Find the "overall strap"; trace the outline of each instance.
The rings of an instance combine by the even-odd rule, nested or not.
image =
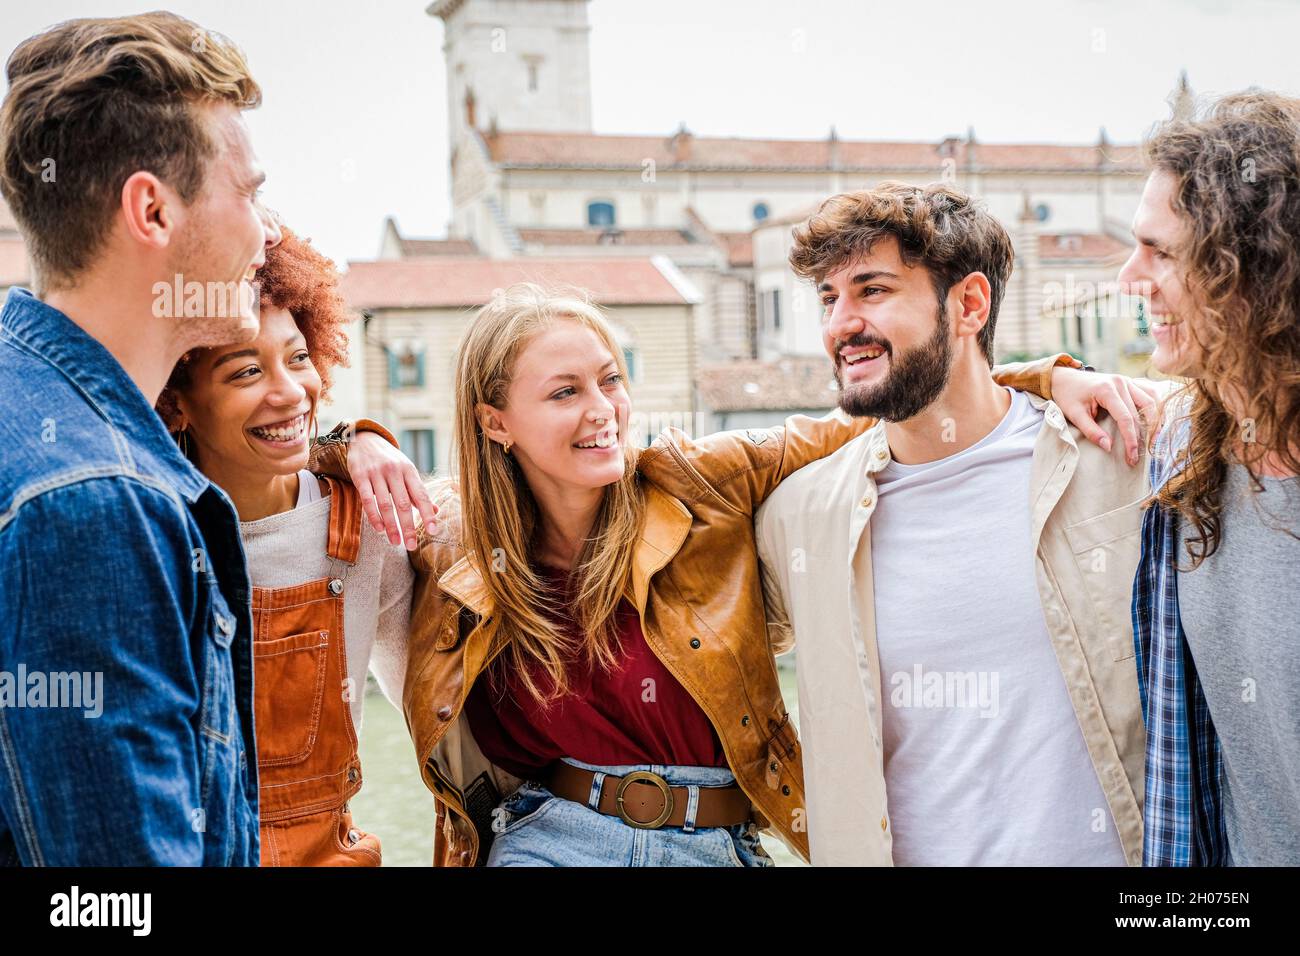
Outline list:
[[[329,557],[351,564],[358,561],[361,531],[362,509],[359,495],[352,483],[321,475],[330,489],[331,499],[327,552]]]

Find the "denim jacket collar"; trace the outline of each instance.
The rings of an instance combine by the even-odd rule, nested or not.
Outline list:
[[[158,416],[130,376],[105,347],[59,310],[45,303],[25,288],[10,288],[0,319],[1,334],[24,351],[43,359],[61,372],[104,420],[130,441],[118,441],[118,453],[128,461],[133,453],[144,451],[153,461],[130,463],[156,471],[192,505],[211,484],[181,453]]]

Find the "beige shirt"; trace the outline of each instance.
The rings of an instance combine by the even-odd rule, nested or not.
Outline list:
[[[875,637],[870,521],[877,500],[874,475],[891,461],[883,422],[838,451],[790,476],[757,512],[756,526],[772,644],[778,653],[798,643],[799,707],[811,858],[816,865],[893,865],[882,739],[882,683]],[[1134,661],[1130,605],[1140,544],[1141,504],[1148,491],[1146,457],[1130,469],[1118,449],[1109,454],[1080,438],[1053,402],[1030,396],[1045,418],[1034,447],[1029,500],[1037,585],[1047,627],[1076,718],[1129,865],[1141,864],[1144,734]],[[1116,447],[1121,442],[1112,419],[1103,423]]]

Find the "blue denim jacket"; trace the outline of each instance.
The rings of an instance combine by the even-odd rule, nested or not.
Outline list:
[[[11,289],[0,317],[0,604],[0,863],[39,865],[257,865],[259,847],[252,677],[250,587],[234,506],[183,457],[138,387],[105,348],[60,312],[21,289]]]

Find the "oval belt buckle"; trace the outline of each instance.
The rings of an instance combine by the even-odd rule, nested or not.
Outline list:
[[[617,809],[619,818],[632,827],[646,829],[660,829],[673,812],[674,802],[670,787],[665,779],[659,775],[648,771],[634,771],[621,779],[616,792]],[[625,790],[632,782],[649,782],[659,788],[664,798],[664,809],[654,820],[646,822],[635,820],[628,815],[625,808]]]

